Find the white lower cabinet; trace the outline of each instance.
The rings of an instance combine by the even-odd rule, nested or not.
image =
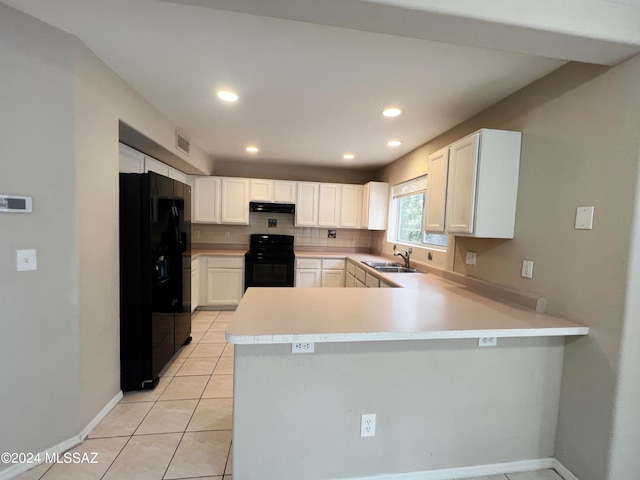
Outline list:
[[[295,286],[303,288],[312,288],[323,287],[328,288],[345,287],[345,259],[296,258],[296,279]]]
[[[366,271],[351,261],[346,262],[346,270],[345,285],[346,287],[367,288],[393,288],[393,286],[380,279],[375,275]]]
[[[379,288],[380,286],[380,281],[378,278],[371,274],[367,272],[365,278],[365,284],[366,288]]]
[[[199,305],[199,291],[200,285],[199,272],[199,259],[195,259],[191,261],[191,294],[190,292],[191,300],[191,311],[193,312]]]
[[[242,297],[244,288],[243,275],[244,277],[244,257],[220,256],[213,257],[211,256],[207,258],[207,271],[206,304],[212,306],[231,306],[238,305]]]
[[[345,259],[323,259],[322,262],[321,283],[321,287],[333,288],[340,287],[344,287],[345,283]]]
[[[364,288],[365,286],[366,274],[365,270],[361,268],[356,266],[355,269],[355,287],[358,288]]]
[[[305,258],[296,258],[296,276],[295,287],[304,288],[315,288],[321,286],[321,259]]]

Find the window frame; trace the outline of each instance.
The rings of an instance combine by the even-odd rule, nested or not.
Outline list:
[[[401,182],[393,186],[390,202],[389,215],[388,221],[389,229],[387,237],[387,241],[407,246],[423,248],[430,250],[442,252],[447,252],[449,245],[449,237],[446,233],[438,234],[430,234],[433,235],[442,235],[446,240],[446,244],[430,243],[425,242],[425,238],[429,233],[425,231],[426,212],[427,204],[426,188],[404,194],[394,195],[394,189],[398,188],[400,189],[409,184],[422,181],[426,183],[426,175],[403,182]],[[416,242],[399,239],[400,231],[401,210],[402,204],[401,199],[414,195],[423,195],[421,218],[421,223],[420,240]]]

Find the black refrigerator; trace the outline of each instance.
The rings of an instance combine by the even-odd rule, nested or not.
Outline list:
[[[120,174],[120,337],[121,387],[123,391],[154,388],[158,381],[158,374],[180,348],[191,341],[191,250],[190,231],[191,191],[189,186],[175,180],[151,172],[143,174]]]

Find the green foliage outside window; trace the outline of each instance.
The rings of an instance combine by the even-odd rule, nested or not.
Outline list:
[[[422,220],[424,205],[424,193],[422,193],[398,198],[399,209],[398,236],[398,241],[404,241],[414,243],[420,243],[422,234]]]

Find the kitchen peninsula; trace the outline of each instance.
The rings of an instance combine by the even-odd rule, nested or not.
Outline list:
[[[329,288],[317,289],[248,289],[227,330],[227,340],[235,345],[234,421],[233,425],[234,475],[240,478],[316,479],[365,478],[382,474],[395,475],[439,471],[462,475],[472,471],[484,474],[549,467],[553,451],[565,338],[588,334],[588,329],[582,325],[491,300],[465,287],[431,274],[391,274],[388,279],[397,284],[407,283],[412,288],[362,289]],[[362,414],[377,414],[375,437],[360,437],[360,423]],[[292,353],[292,343],[314,342],[314,353]],[[480,337],[497,337],[497,347],[478,347]]]

